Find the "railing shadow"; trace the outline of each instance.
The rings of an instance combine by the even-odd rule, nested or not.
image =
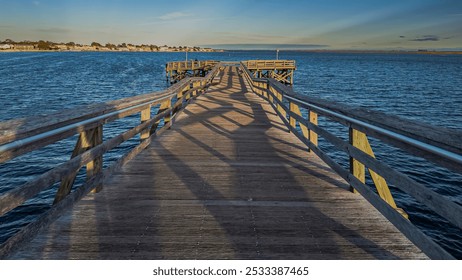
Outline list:
[[[398,259],[393,253],[325,214],[306,193],[308,186],[302,187],[299,181],[286,166],[291,164],[287,157],[275,152],[273,144],[266,136],[271,127],[261,125],[273,122],[260,112],[258,118],[239,125],[220,116],[233,111],[228,108],[223,109],[217,108],[202,109],[196,115],[197,109],[189,108],[188,122],[182,123],[178,122],[175,130],[176,136],[181,136],[181,141],[171,143],[158,141],[153,146],[153,153],[163,165],[153,165],[147,168],[153,171],[152,183],[156,174],[167,168],[181,187],[176,188],[175,199],[194,201],[195,207],[184,207],[185,211],[194,213],[192,222],[183,218],[184,228],[176,228],[174,235],[179,239],[188,239],[187,244],[180,242],[165,245],[163,249],[158,249],[164,257],[175,258],[235,258],[240,259],[319,258],[339,258],[346,257],[336,245],[340,238],[363,253],[362,257]],[[246,108],[253,113],[269,110],[261,103],[245,95],[245,91],[238,91],[231,93],[223,93],[220,88],[215,92],[210,92],[202,98],[206,99],[212,94],[216,100],[218,94],[229,95],[225,98],[244,100],[250,105]],[[242,82],[242,78],[235,76],[232,72],[228,74],[228,84],[225,89],[233,88],[232,84]],[[258,151],[254,151],[255,147],[242,140],[243,136],[258,142]],[[198,126],[187,127],[195,121],[204,127],[199,131],[207,135],[197,132]],[[274,167],[266,167],[269,159],[281,165]],[[164,233],[158,231],[162,238],[169,240],[178,240],[173,236],[162,236]],[[312,224],[313,215],[322,223]],[[162,195],[159,189],[154,199],[160,199]],[[190,147],[178,150],[176,144]],[[230,102],[219,100],[222,105],[227,106]],[[322,234],[323,242],[318,243],[319,234]],[[338,182],[329,181],[325,183],[338,185]],[[204,171],[208,161],[209,173]],[[193,236],[188,235],[188,231],[195,232]],[[291,204],[295,201],[306,204]],[[214,251],[219,246],[223,251]],[[320,175],[313,171],[315,177]],[[215,121],[221,117],[220,123]],[[186,155],[180,151],[188,151]],[[213,113],[214,109],[220,114]]]
[[[332,216],[341,217],[344,213],[330,213],[319,206],[329,199],[328,194],[313,191],[322,183],[326,189],[341,186],[338,181],[329,180],[325,169],[315,165],[305,164],[310,167],[292,169],[294,156],[303,163],[302,158],[294,151],[279,151],[273,146],[285,144],[274,140],[275,136],[287,131],[273,126],[273,123],[281,123],[268,105],[247,91],[244,81],[233,68],[228,68],[222,84],[212,89],[184,112],[184,117],[175,122],[175,128],[159,138],[130,165],[125,167],[108,180],[102,192],[94,196],[90,196],[67,215],[62,217],[59,231],[43,244],[41,258],[118,259],[333,259],[354,257],[363,258],[398,259],[398,256]],[[63,248],[64,255],[46,254],[51,243],[51,248]],[[230,100],[238,100],[242,106],[239,111],[235,111]],[[354,255],[345,254],[340,247],[346,244]],[[214,105],[205,107],[200,104],[204,100],[212,100]],[[300,149],[299,153],[306,153],[305,149]]]

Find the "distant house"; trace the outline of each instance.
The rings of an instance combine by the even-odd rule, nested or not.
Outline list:
[[[151,47],[149,46],[141,46],[140,49],[145,52],[149,52],[152,51]]]
[[[55,48],[59,50],[70,50],[71,48],[71,47],[64,44],[57,44],[59,45],[55,45]]]
[[[6,50],[11,49],[14,47],[11,45],[7,44],[4,44],[0,45],[0,50]]]
[[[14,44],[14,49],[19,50],[25,51],[30,50],[34,50],[35,48],[35,46],[34,45],[24,44],[16,44],[15,46]]]
[[[159,46],[159,51],[162,52],[166,52],[170,50],[169,47],[165,46],[161,46],[160,48]]]

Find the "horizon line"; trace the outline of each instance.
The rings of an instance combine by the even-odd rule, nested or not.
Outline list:
[[[389,51],[393,51],[397,52],[402,51],[462,51],[462,46],[460,47],[447,48],[443,47],[435,48],[404,48],[400,47],[374,48],[336,48],[329,45],[317,44],[206,44],[198,46],[202,47],[206,47],[216,49],[221,49],[227,51],[277,51],[275,50],[284,51],[361,51],[368,52],[381,51],[385,52]]]

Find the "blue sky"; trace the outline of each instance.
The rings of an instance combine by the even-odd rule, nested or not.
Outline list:
[[[262,46],[270,49],[276,44],[282,48],[378,49],[414,49],[418,48],[443,49],[462,49],[462,0],[456,0],[311,0],[300,1],[288,0],[211,0],[166,0],[162,1],[148,0],[73,0],[0,0],[0,39],[27,40],[73,41],[81,43],[100,42],[170,45],[230,45],[236,48]]]

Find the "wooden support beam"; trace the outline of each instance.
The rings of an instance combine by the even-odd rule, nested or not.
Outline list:
[[[292,112],[301,117],[302,117],[302,115],[299,106],[296,104],[291,102],[290,105],[291,112]],[[307,127],[303,124],[299,122],[300,129],[302,130],[302,133],[305,138],[308,139],[310,138],[310,132]],[[291,116],[290,119],[290,123],[292,127],[296,128],[296,120],[295,118]],[[316,144],[317,146],[317,142],[316,140]]]
[[[53,205],[60,201],[69,194],[75,181],[76,176],[79,170],[73,173],[68,176],[63,178],[53,201]],[[93,133],[93,129],[80,133],[79,137],[76,144],[71,156],[71,159],[86,151],[89,147],[89,141],[87,140],[89,137],[88,133]]]
[[[368,169],[370,174],[379,195],[379,196],[402,215],[406,218],[408,218],[407,214],[402,208],[398,208],[390,191],[387,183],[385,179],[369,168]],[[367,154],[374,158],[375,156],[365,133],[352,128],[350,128],[350,144]],[[358,178],[361,182],[365,183],[365,167],[362,163],[355,159],[351,157],[350,160],[350,167],[353,175]]]
[[[182,99],[184,95],[189,89],[189,84],[188,87],[186,87],[180,90],[178,93],[176,97],[177,97],[177,102]],[[182,107],[183,106],[181,106],[173,108],[172,115],[172,116],[176,114]]]
[[[80,134],[72,154],[71,159],[83,153],[89,149],[93,147],[102,143],[102,126],[98,126],[98,127],[91,129],[85,131]],[[75,181],[77,174],[79,170],[62,179],[54,200],[53,204],[57,203],[66,197],[71,191]],[[102,156],[86,164],[87,172],[87,181],[92,175],[97,173],[101,171],[102,165]],[[100,190],[101,186],[96,189]]]
[[[169,99],[161,103],[161,104],[157,113],[157,115],[171,108],[171,99]],[[150,135],[154,134],[159,126],[160,120],[153,124],[153,125],[150,130]],[[171,116],[169,115],[164,117],[164,125],[170,121]]]

